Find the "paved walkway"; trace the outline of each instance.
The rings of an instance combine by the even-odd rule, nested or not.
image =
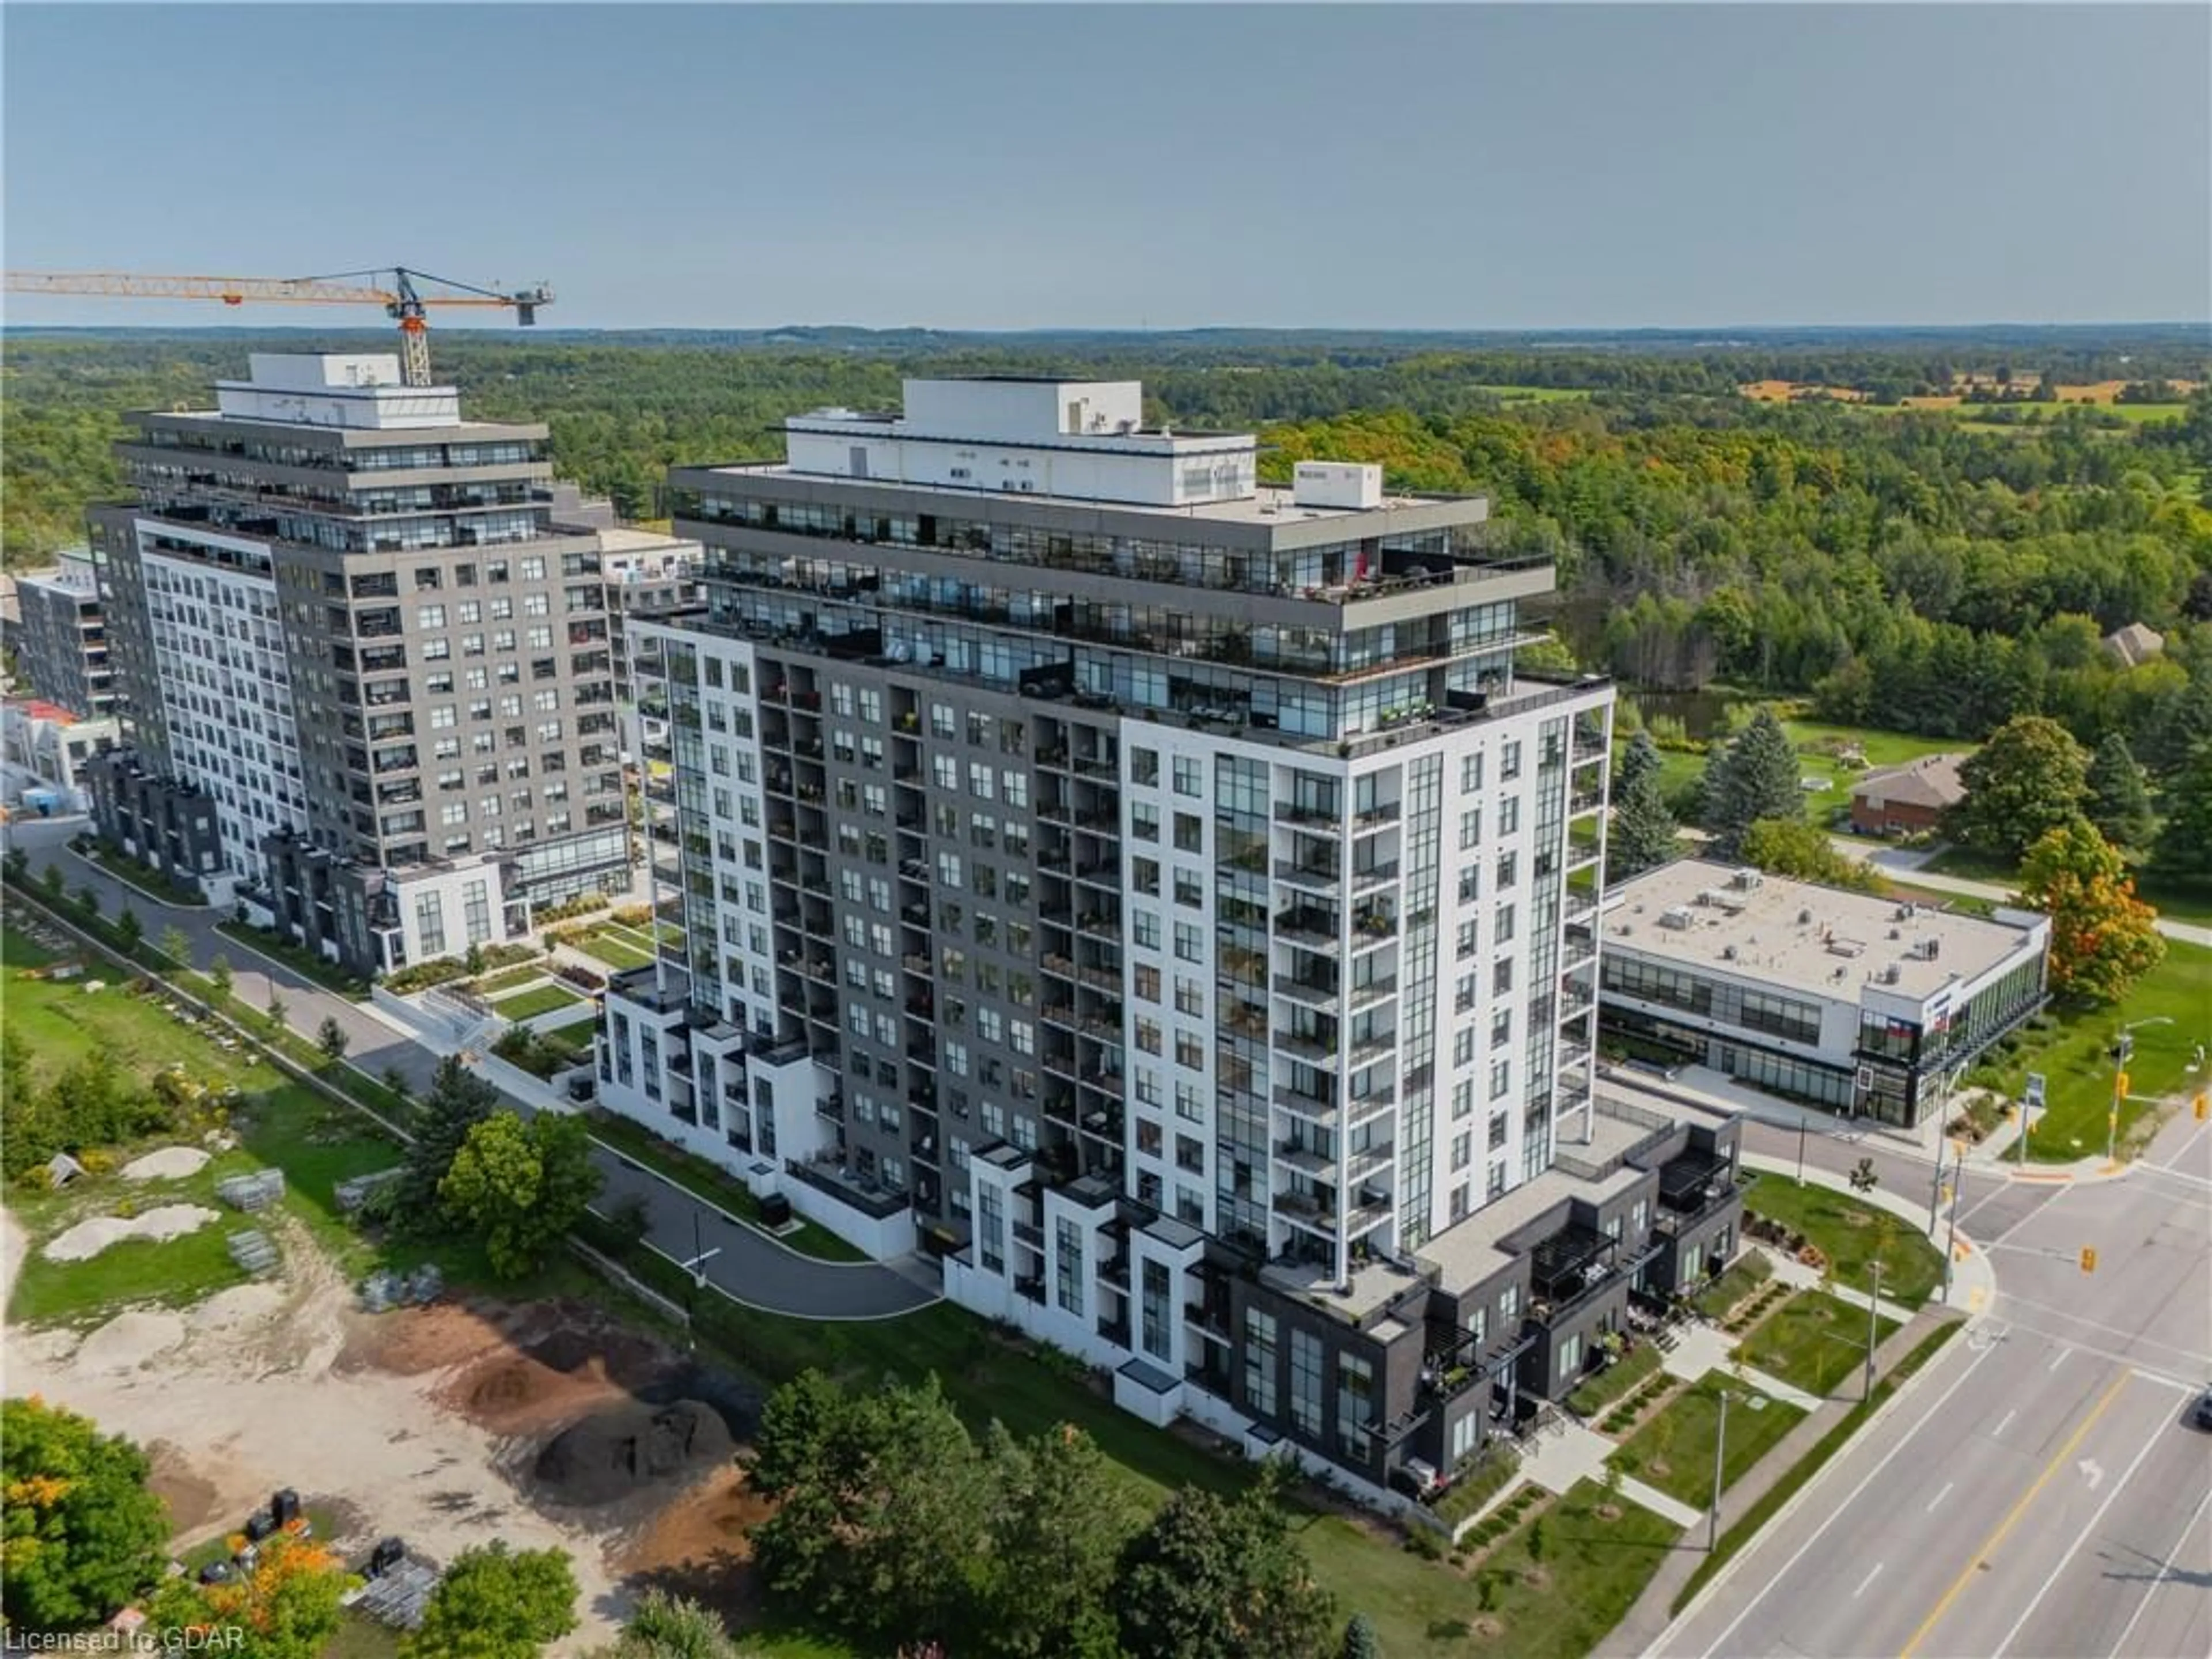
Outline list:
[[[704,1264],[708,1285],[732,1301],[755,1310],[807,1319],[850,1320],[894,1317],[939,1300],[925,1268],[901,1271],[884,1263],[832,1263],[800,1254],[757,1226],[730,1215],[687,1188],[595,1141],[594,1160],[606,1181],[601,1206],[634,1193],[647,1205],[647,1243],[673,1261],[688,1263],[701,1248],[720,1251]],[[26,848],[33,884],[48,864],[61,866],[71,890],[89,884],[101,894],[102,914],[113,918],[127,900],[154,940],[173,924],[185,932],[194,963],[204,967],[220,953],[233,965],[233,994],[247,1007],[264,1007],[273,990],[284,1000],[288,1026],[312,1042],[325,1016],[336,1019],[349,1038],[349,1060],[372,1078],[395,1072],[411,1091],[425,1089],[445,1051],[376,1009],[325,989],[286,964],[216,930],[220,912],[169,905],[126,885],[64,844],[82,824],[48,822],[9,825],[10,843]],[[502,1075],[495,1083],[505,1103],[522,1110],[569,1109],[565,1102],[526,1077]]]
[[[1520,1468],[1521,1477],[1555,1494],[1563,1494],[1583,1479],[1602,1485],[1607,1476],[1606,1459],[1619,1448],[1613,1441],[1571,1420],[1565,1419],[1542,1435],[1534,1453],[1524,1457]],[[1702,1512],[1634,1478],[1624,1478],[1620,1487],[1623,1496],[1681,1527],[1691,1527],[1702,1518]]]
[[[1680,1541],[1671,1550],[1629,1613],[1594,1650],[1593,1659],[1629,1659],[1649,1653],[1672,1625],[1671,1603],[1706,1559],[1702,1529]],[[1821,1401],[1723,1494],[1721,1513],[1722,1531],[1767,1493],[1859,1402],[1851,1397]],[[1876,1352],[1876,1374],[1885,1376],[1949,1315],[1928,1311],[1895,1333]],[[1878,1431],[1881,1420],[1910,1393],[1910,1384],[1893,1395],[1857,1433],[1863,1436]],[[1784,1504],[1776,1518],[1802,1501],[1815,1485],[1809,1482]]]
[[[1732,1376],[1735,1374],[1734,1351],[1743,1340],[1702,1322],[1678,1328],[1675,1346],[1663,1353],[1662,1369],[1670,1375],[1693,1383],[1716,1370]],[[1818,1397],[1765,1371],[1746,1365],[1741,1374],[1747,1385],[1770,1397],[1810,1413],[1822,1402]]]
[[[1929,890],[2008,904],[2012,902],[2013,890],[2002,884],[1954,876],[1925,868],[1928,862],[1941,855],[1943,848],[1907,849],[1839,835],[1831,836],[1831,842],[1846,856],[1864,860],[1890,877]],[[2212,927],[2160,915],[2155,924],[2159,932],[2169,938],[2202,945],[2212,945]]]

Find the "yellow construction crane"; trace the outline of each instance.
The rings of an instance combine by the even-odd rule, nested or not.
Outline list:
[[[478,288],[396,266],[301,279],[201,276],[156,276],[88,271],[52,272],[8,270],[4,281],[8,292],[167,299],[210,299],[232,307],[252,302],[380,305],[398,325],[401,332],[404,384],[412,387],[432,385],[425,309],[430,307],[495,307],[514,310],[520,325],[533,325],[538,307],[553,302],[552,290],[544,284],[506,293]],[[419,283],[429,283],[452,292],[422,293]]]

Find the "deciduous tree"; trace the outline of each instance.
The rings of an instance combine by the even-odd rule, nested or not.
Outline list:
[[[461,1553],[428,1597],[420,1627],[400,1642],[400,1659],[537,1659],[545,1646],[575,1628],[578,1586],[567,1554],[555,1548],[516,1552],[502,1540]]]
[[[980,1627],[988,1632],[991,1651],[1012,1659],[1105,1659],[1119,1651],[1115,1623],[1108,1606],[1120,1555],[1140,1522],[1096,1443],[1080,1431],[1066,1425],[1022,1443],[995,1426],[985,1446],[991,1498]]]
[[[534,1270],[580,1220],[601,1179],[590,1158],[588,1130],[580,1118],[554,1112],[539,1113],[526,1123],[513,1111],[501,1111],[471,1127],[438,1188],[447,1218],[483,1241],[492,1270],[504,1277],[518,1277]]]
[[[164,1505],[147,1486],[149,1462],[136,1445],[120,1436],[103,1436],[89,1419],[33,1398],[7,1400],[0,1408],[1,1514],[0,1604],[12,1626],[33,1630],[70,1629],[108,1618],[158,1577],[169,1526]]]
[[[126,902],[118,915],[116,926],[118,934],[125,957],[134,957],[144,937],[143,923],[134,908]]]
[[[2015,717],[1999,728],[1984,745],[1960,765],[1960,776],[1966,793],[1948,816],[1947,831],[1960,846],[2011,862],[2046,833],[2080,814],[2087,794],[2087,756],[2062,725],[2040,715]]]
[[[1114,1597],[1124,1649],[1132,1659],[1323,1659],[1334,1643],[1333,1598],[1314,1583],[1307,1561],[1290,1533],[1278,1498],[1279,1474],[1271,1473],[1232,1502],[1198,1487],[1184,1487],[1170,1498],[1124,1552]]]
[[[189,968],[191,964],[191,951],[189,937],[181,927],[172,923],[164,928],[159,938],[158,948],[164,957],[179,969]]]
[[[280,1533],[261,1544],[252,1569],[217,1584],[203,1585],[187,1577],[167,1579],[148,1606],[149,1624],[167,1641],[175,1632],[176,1651],[191,1651],[192,1632],[209,1632],[216,1638],[201,1644],[198,1651],[240,1655],[241,1659],[319,1659],[337,1632],[342,1617],[341,1598],[356,1580],[328,1550]]]
[[[2086,819],[2077,819],[2048,831],[2031,847],[2021,864],[2018,899],[2023,905],[2049,914],[2052,931],[2047,981],[2055,994],[2090,1001],[2111,1002],[2123,996],[2131,983],[2162,960],[2166,946],[2155,927],[2155,910],[2136,897],[2133,883],[2119,854]]]
[[[1879,875],[1864,860],[1850,857],[1837,847],[1827,832],[1801,818],[1766,818],[1754,823],[1745,835],[1739,854],[1748,863],[1769,873],[1861,891],[1875,891],[1881,884]]]
[[[325,1015],[318,1030],[317,1046],[327,1062],[334,1065],[343,1057],[349,1044],[349,1036],[333,1015]]]
[[[1710,762],[1706,771],[1705,823],[1713,836],[1713,850],[1723,857],[1736,857],[1753,823],[1763,819],[1802,817],[1802,768],[1780,721],[1771,708],[1761,706],[1744,731]]]
[[[231,965],[226,954],[218,952],[209,963],[207,971],[210,985],[219,999],[227,999],[232,994],[234,988],[234,977]]]

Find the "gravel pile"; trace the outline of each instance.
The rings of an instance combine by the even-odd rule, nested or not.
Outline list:
[[[167,1312],[136,1311],[121,1315],[88,1335],[76,1353],[75,1363],[80,1369],[94,1371],[115,1372],[136,1370],[185,1343],[188,1330],[184,1318]]]

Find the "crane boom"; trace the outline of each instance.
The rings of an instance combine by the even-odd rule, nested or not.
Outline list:
[[[477,288],[398,267],[324,276],[290,278],[136,274],[100,271],[6,271],[5,288],[10,293],[76,295],[112,297],[215,300],[229,306],[263,302],[378,305],[397,321],[402,332],[403,381],[412,387],[433,384],[428,349],[426,307],[496,307],[514,310],[520,325],[534,325],[538,307],[552,302],[552,291],[544,284],[508,292]],[[417,282],[435,284],[452,292],[422,293]],[[365,286],[357,280],[388,278],[392,286]]]

